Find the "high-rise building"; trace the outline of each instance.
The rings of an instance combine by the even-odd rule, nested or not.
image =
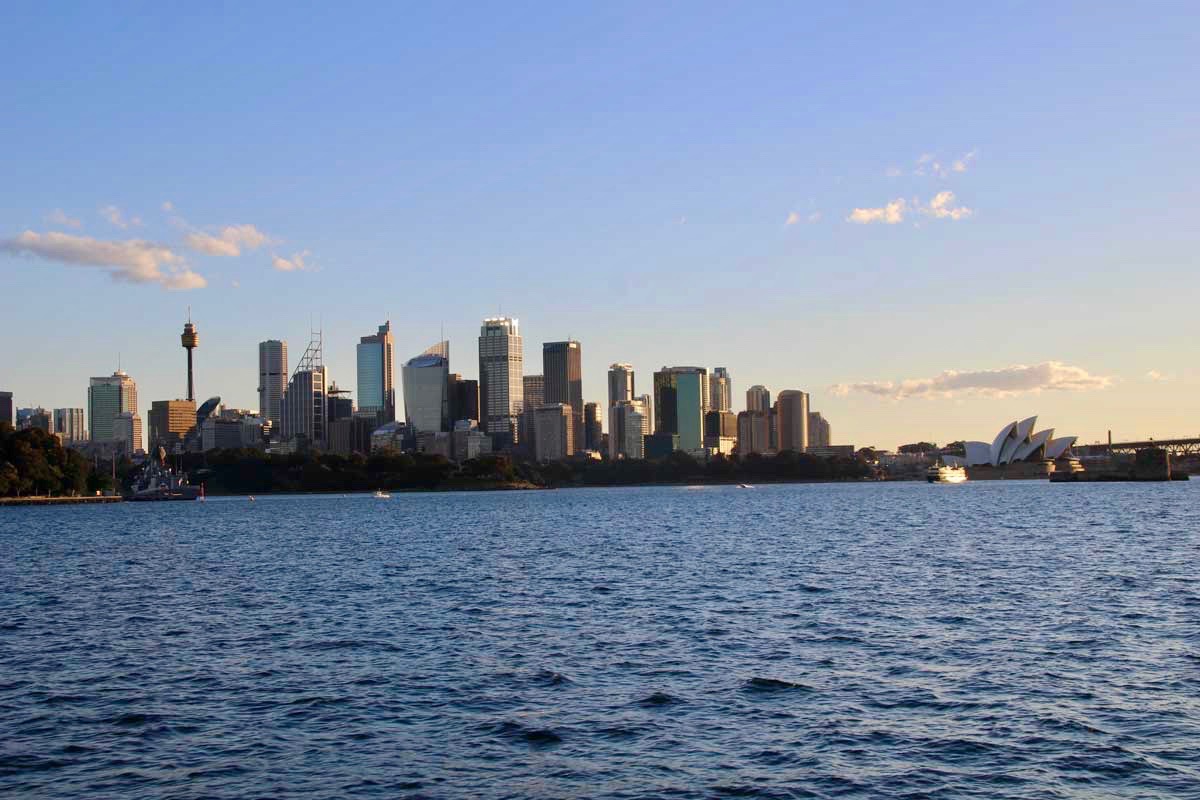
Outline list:
[[[807,393],[797,390],[783,390],[778,395],[776,402],[776,409],[778,436],[778,448],[780,452],[789,450],[803,453],[808,447],[808,429],[809,397]]]
[[[706,403],[708,382],[706,369],[698,367],[665,367],[654,374],[654,397],[655,433],[677,434],[679,438],[678,447],[686,451],[699,451],[703,445],[704,408]]]
[[[196,424],[196,405],[194,400],[177,399],[169,400],[152,401],[151,407],[147,415],[148,426],[148,452],[154,455],[159,447],[163,447],[167,453],[174,453],[177,448],[182,448],[184,442]]]
[[[355,411],[353,398],[349,397],[350,391],[340,388],[334,380],[326,389],[327,405],[326,421],[330,423],[352,417]],[[373,414],[377,412],[367,412]]]
[[[770,416],[769,412],[758,410],[741,412],[737,416],[738,427],[737,440],[737,447],[739,455],[762,454],[771,452],[770,433]]]
[[[526,375],[522,377],[523,397],[523,408],[518,425],[518,439],[521,445],[521,449],[527,456],[533,456],[535,452],[535,410],[545,404],[545,386],[544,375],[538,375]]]
[[[0,423],[6,422],[12,426],[14,423],[14,417],[13,396],[12,392],[6,391],[0,391]]]
[[[609,409],[609,456],[613,459],[641,459],[645,457],[644,438],[649,432],[649,419],[642,400],[620,401]]]
[[[189,308],[189,317],[181,335],[181,345],[187,352],[187,392],[186,399],[195,402],[194,389],[193,366],[193,351],[198,345],[198,332],[191,320]]]
[[[608,373],[608,404],[610,408],[618,403],[632,400],[635,393],[635,374],[632,365],[627,363],[613,363],[610,367]]]
[[[111,422],[113,434],[110,441],[120,442],[126,455],[132,455],[143,450],[143,437],[142,420],[135,411],[126,411],[115,415]]]
[[[534,428],[535,458],[540,462],[556,461],[564,459],[574,453],[572,412],[570,405],[563,403],[551,403],[542,405],[534,409]]]
[[[765,386],[759,385],[754,385],[747,390],[746,395],[746,411],[769,411],[772,407],[770,391]]]
[[[395,398],[393,368],[393,339],[388,320],[378,327],[378,334],[362,337],[356,348],[358,405],[360,411],[376,411],[383,423],[395,420]]]
[[[287,343],[279,340],[267,340],[259,343],[259,380],[258,387],[260,415],[270,420],[275,431],[280,431],[282,423],[282,402],[288,379],[288,366]]]
[[[479,340],[479,386],[481,422],[485,430],[502,449],[514,443],[518,436],[518,418],[524,406],[523,387],[523,345],[519,330],[519,321],[514,318],[487,318],[482,322]]]
[[[723,412],[729,412],[732,408],[732,386],[728,371],[725,367],[715,367],[709,378],[709,401],[708,410]]]
[[[705,428],[704,433],[706,441],[711,438],[737,438],[737,416],[731,412],[711,410],[705,414]]]
[[[574,447],[581,447],[585,442],[582,378],[581,346],[577,340],[543,343],[543,373],[545,381],[545,403],[565,403],[571,407]]]
[[[469,418],[465,418],[455,422],[451,437],[451,458],[459,463],[491,453],[491,438],[480,431],[476,420]]]
[[[288,384],[282,403],[282,441],[305,442],[310,448],[323,449],[326,443],[327,417],[328,413],[326,396],[327,382],[326,368],[323,364],[323,340],[320,332],[315,332]]]
[[[460,374],[448,374],[448,399],[450,410],[450,418],[452,425],[462,420],[473,420],[478,422],[480,417],[479,392],[479,385],[477,380],[464,380]]]
[[[59,408],[53,410],[53,432],[60,434],[65,444],[87,441],[87,433],[85,427],[85,412],[83,408]],[[4,419],[0,415],[0,420]]]
[[[449,341],[441,341],[406,362],[402,368],[402,379],[406,422],[413,432],[449,432],[452,424],[449,397]]]
[[[825,448],[832,446],[831,428],[829,423],[820,412],[814,412],[810,411],[808,417],[808,448],[818,447]]]
[[[35,428],[43,430],[49,433],[53,432],[53,418],[52,413],[41,407],[21,408],[17,410],[17,429],[30,429]]]
[[[137,418],[138,410],[136,382],[125,372],[118,370],[111,376],[90,378],[88,392],[88,425],[91,441],[98,442],[109,442],[117,439],[114,419],[120,414],[131,413]],[[140,448],[140,418],[138,418],[138,445]]]
[[[584,404],[584,449],[597,452],[601,450],[603,437],[603,429],[600,417],[598,403],[591,402]]]

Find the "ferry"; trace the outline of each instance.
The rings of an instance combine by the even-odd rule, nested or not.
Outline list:
[[[373,497],[377,499],[390,499],[392,495],[382,490],[376,490]]]
[[[931,483],[960,483],[967,480],[967,473],[965,467],[961,466],[950,466],[942,463],[938,463],[929,467],[926,473],[927,481]]]

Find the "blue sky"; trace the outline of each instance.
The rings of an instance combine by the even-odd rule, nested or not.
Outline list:
[[[446,330],[454,370],[474,377],[479,319],[501,311],[521,318],[529,373],[540,372],[540,342],[573,336],[583,342],[586,399],[603,401],[607,363],[634,362],[642,388],[664,363],[729,367],[739,406],[749,385],[805,389],[832,422],[835,441],[889,447],[915,439],[987,438],[1004,422],[1029,415],[1081,438],[1200,435],[1196,350],[1200,88],[1200,14],[1192,4],[1009,4],[986,11],[955,5],[825,8],[792,4],[558,4],[440,8],[358,5],[305,11],[267,3],[184,10],[159,5],[7,7],[10,35],[0,56],[0,96],[6,99],[0,201],[0,388],[14,391],[18,405],[83,406],[88,376],[110,373],[118,360],[138,380],[141,405],[185,392],[178,335],[190,305],[200,333],[198,392],[254,408],[257,341],[283,337],[298,357],[312,318],[322,321],[332,377],[353,387],[355,342],[390,317],[401,356],[417,354]]]

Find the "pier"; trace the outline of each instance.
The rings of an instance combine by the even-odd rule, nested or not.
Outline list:
[[[25,506],[34,505],[38,506],[119,503],[125,499],[119,495],[103,496],[33,496],[0,498],[0,507],[13,506]]]

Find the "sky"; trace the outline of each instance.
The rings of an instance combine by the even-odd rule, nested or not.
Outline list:
[[[189,311],[198,328],[197,395],[256,408],[257,341],[287,339],[294,367],[313,327],[321,327],[331,378],[354,389],[354,344],[390,318],[399,362],[447,336],[452,370],[475,378],[480,319],[501,314],[520,318],[528,374],[541,373],[541,341],[582,341],[585,400],[605,402],[608,364],[633,362],[641,392],[662,365],[727,366],[739,411],[749,385],[805,390],[831,424],[835,443],[891,448],[909,441],[988,440],[1006,422],[1038,413],[1039,425],[1088,440],[1200,436],[1197,303],[1200,299],[1200,14],[1193,3],[1030,3],[879,6],[606,2],[602,4],[347,4],[301,11],[292,4],[8,5],[0,69],[0,341],[0,386],[21,406],[85,406],[87,379],[123,367],[138,382],[140,405],[185,395],[185,357],[178,338]]]

